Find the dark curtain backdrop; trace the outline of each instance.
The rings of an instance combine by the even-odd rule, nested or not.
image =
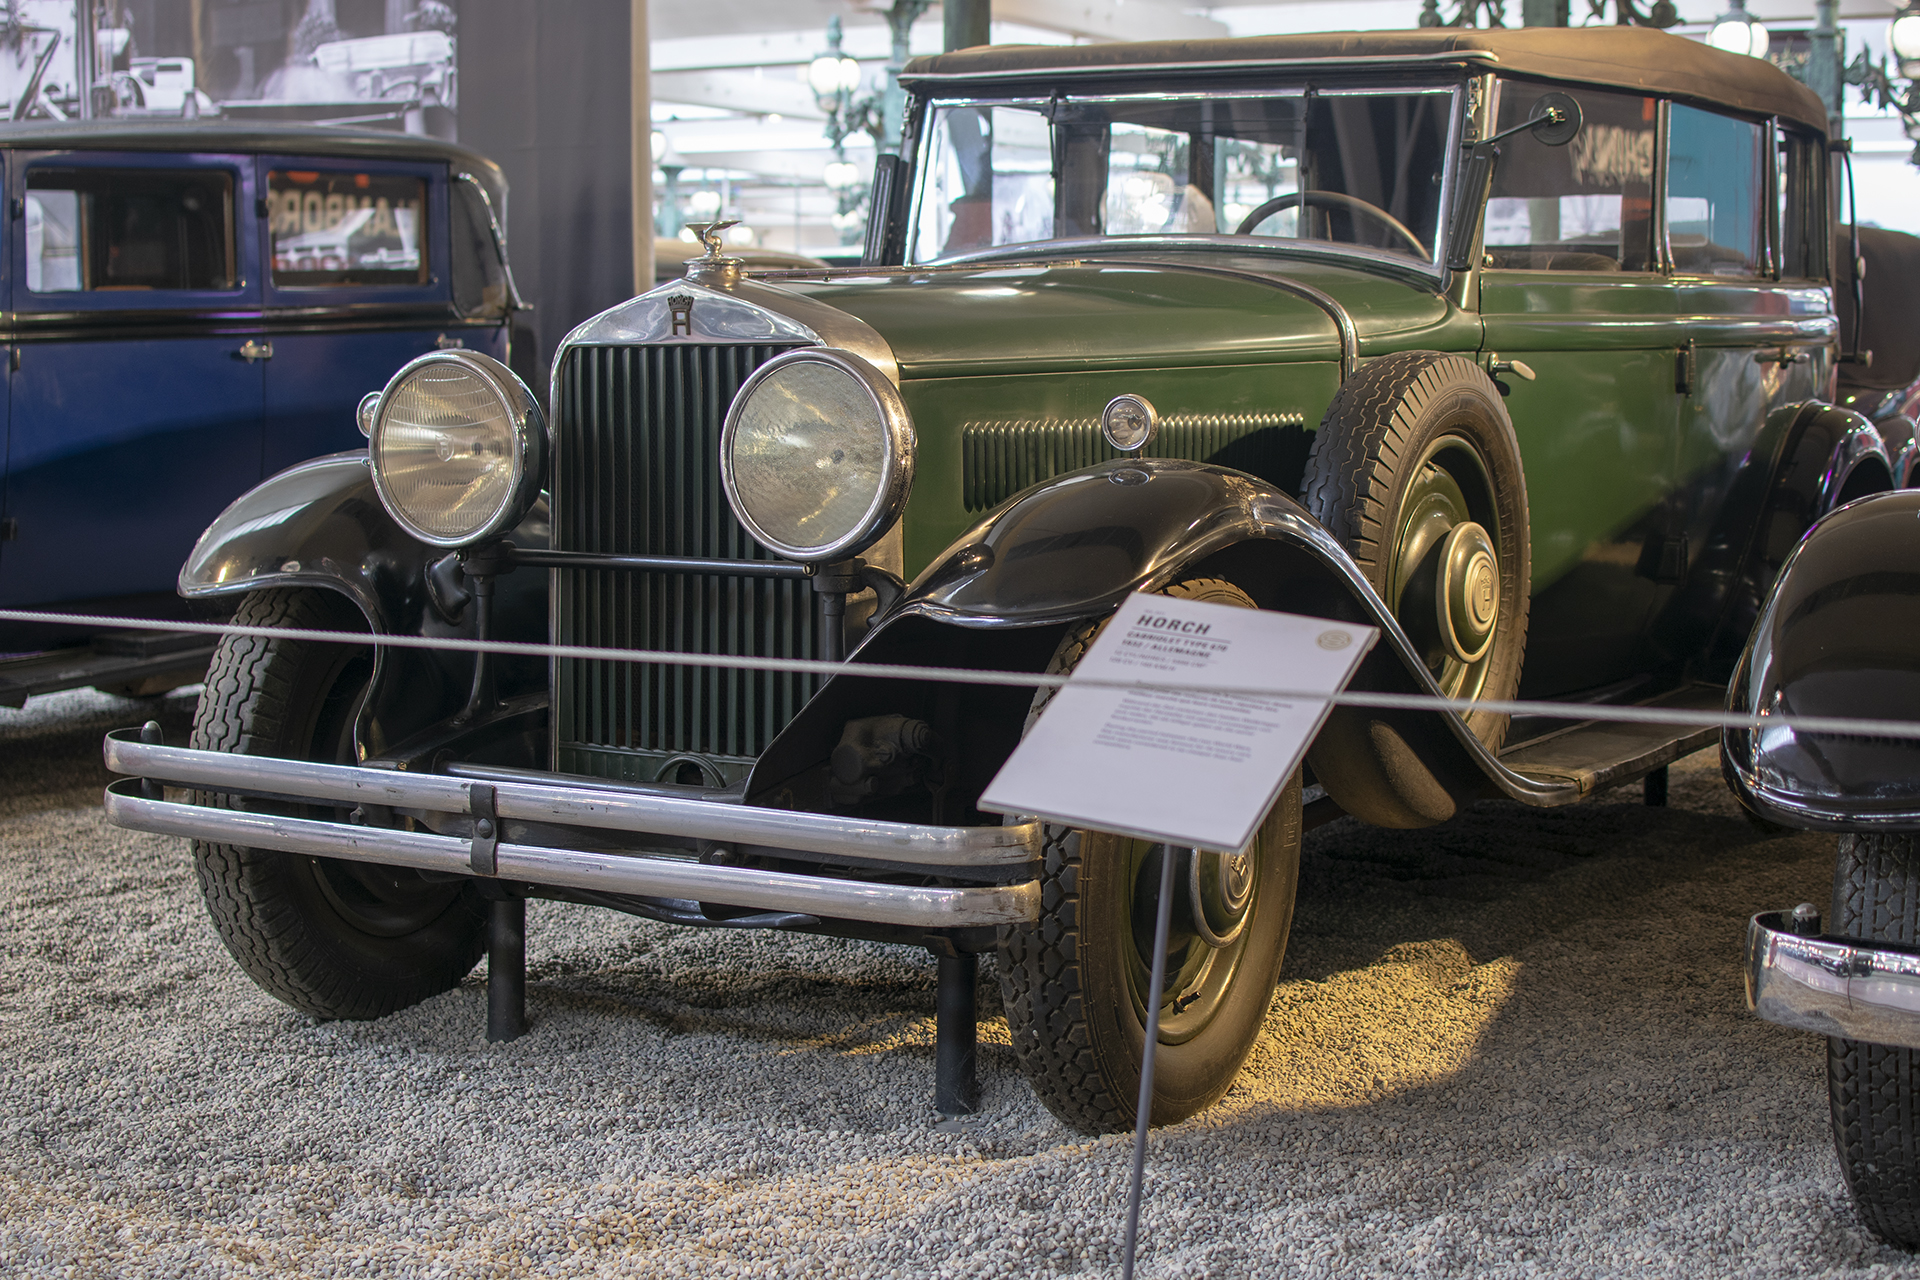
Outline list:
[[[515,363],[545,401],[548,363],[557,344],[577,323],[631,296],[633,273],[630,170],[629,51],[630,0],[458,0],[459,139],[502,165],[510,184],[509,253],[520,290],[536,309],[519,317],[533,342],[515,334]]]

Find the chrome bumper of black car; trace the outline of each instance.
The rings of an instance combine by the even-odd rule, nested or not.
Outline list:
[[[1043,839],[1038,825],[955,827],[875,821],[593,786],[590,780],[474,782],[444,775],[237,755],[141,742],[136,730],[109,734],[104,751],[107,768],[132,777],[107,789],[107,818],[120,827],[219,843],[608,893],[695,900],[719,905],[924,928],[952,928],[1032,921],[1038,917],[1039,887],[1031,873]],[[848,870],[818,875],[714,863],[642,851],[647,836],[707,841],[733,848],[884,864],[894,870],[927,867],[927,878],[1018,878],[1016,882],[949,887]],[[270,799],[284,808],[309,805],[374,814],[420,814],[453,833],[294,816],[163,798],[162,786]],[[555,827],[627,833],[638,847],[634,852],[561,848],[550,842]]]
[[[1920,1048],[1920,953],[1873,946],[1855,941],[1797,934],[1788,911],[1754,915],[1749,928],[1745,974],[1748,1006],[1763,1019],[1797,1029],[1866,1042]]]

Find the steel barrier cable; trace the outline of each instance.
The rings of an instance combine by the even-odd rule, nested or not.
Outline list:
[[[617,649],[576,645],[409,636],[0,609],[0,621],[262,638],[547,658],[566,658],[662,665],[1003,686],[1109,688],[1323,701],[1341,706],[1413,711],[1482,712],[1567,720],[1673,725],[1707,728],[1787,728],[1805,732],[1858,735],[1920,740],[1920,721],[1895,720],[1523,700],[1478,700],[1345,689],[1332,694],[1281,687],[1168,683],[1040,673],[873,663]],[[1163,985],[1170,920],[1172,847],[1161,844],[1162,882],[1151,970],[1147,1028],[1134,1133],[1122,1259],[1123,1279],[1134,1273],[1153,1088],[1159,997]]]
[[[577,645],[410,636],[0,609],[0,621],[289,639],[312,642],[679,666],[1000,686],[1106,688],[1323,701],[1339,706],[1395,710],[1477,712],[1552,719],[1735,729],[1788,728],[1805,732],[1920,739],[1920,720],[1890,720],[1780,713],[1529,700],[1470,699],[1346,689],[1335,693],[1270,686],[1225,685],[1109,679],[1074,675],[914,665],[620,649]]]

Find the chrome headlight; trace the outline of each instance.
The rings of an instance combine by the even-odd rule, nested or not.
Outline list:
[[[853,556],[871,545],[899,518],[911,484],[916,439],[905,407],[894,384],[860,357],[836,349],[808,348],[785,353],[759,368],[742,387],[728,410],[721,440],[722,485],[735,515],[759,543],[787,558],[805,562],[828,562]]]
[[[375,489],[389,512],[410,534],[434,547],[464,546],[505,532],[519,522],[539,493],[548,447],[546,425],[537,401],[515,375],[500,362],[476,351],[450,350],[426,354],[403,367],[380,394],[370,414],[369,447]]]

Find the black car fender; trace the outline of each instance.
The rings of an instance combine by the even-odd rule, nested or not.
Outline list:
[[[1756,716],[1795,715],[1920,720],[1920,491],[1904,490],[1852,501],[1821,520],[1793,551],[1767,598],[1729,685],[1729,708]],[[1817,830],[1920,831],[1920,741],[1868,735],[1806,732],[1781,725],[1727,730],[1722,735],[1722,764],[1732,790],[1751,811],[1775,823]]]
[[[204,532],[179,573],[178,590],[190,600],[211,600],[275,588],[309,587],[338,593],[353,602],[373,634],[473,638],[476,622],[457,562],[449,551],[419,542],[394,521],[375,492],[366,452],[356,451],[312,459],[274,475],[234,501]],[[474,660],[471,653],[379,648],[372,691],[360,724],[378,723],[384,741],[360,744],[371,752],[426,728],[461,708],[471,683]],[[492,638],[543,643],[548,637],[548,573],[522,569],[499,578],[494,590]],[[547,666],[543,659],[511,658],[500,661],[495,675],[502,698],[544,690]],[[545,549],[550,541],[547,500],[542,496],[508,539],[523,547]]]
[[[1135,458],[1088,467],[1027,490],[989,513],[932,562],[853,654],[854,662],[911,663],[1021,671],[1044,671],[1061,635],[1074,625],[1110,614],[1128,594],[1199,576],[1225,576],[1250,593],[1260,606],[1380,627],[1383,633],[1351,684],[1355,689],[1430,694],[1439,692],[1402,630],[1346,552],[1291,496],[1248,474],[1208,464]],[[1453,713],[1336,708],[1308,756],[1317,779],[1343,809],[1379,825],[1409,827],[1445,821],[1470,799],[1497,793],[1534,796],[1550,788],[1505,769]],[[864,716],[899,713],[927,720],[949,744],[960,776],[948,779],[953,794],[976,797],[1018,739],[1033,690],[943,686],[841,676],[831,680],[761,757],[749,782],[749,798],[806,804],[806,776],[819,774],[845,723]]]
[[[1701,482],[1726,494],[1723,502],[1694,494],[1699,506],[1719,511],[1711,527],[1698,533],[1684,583],[1664,608],[1664,617],[1651,629],[1669,656],[1678,659],[1705,650],[1720,678],[1729,672],[1787,555],[1809,528],[1834,508],[1865,495],[1899,487],[1904,459],[1878,426],[1857,412],[1821,400],[1787,404],[1769,413],[1753,443],[1722,476]]]

